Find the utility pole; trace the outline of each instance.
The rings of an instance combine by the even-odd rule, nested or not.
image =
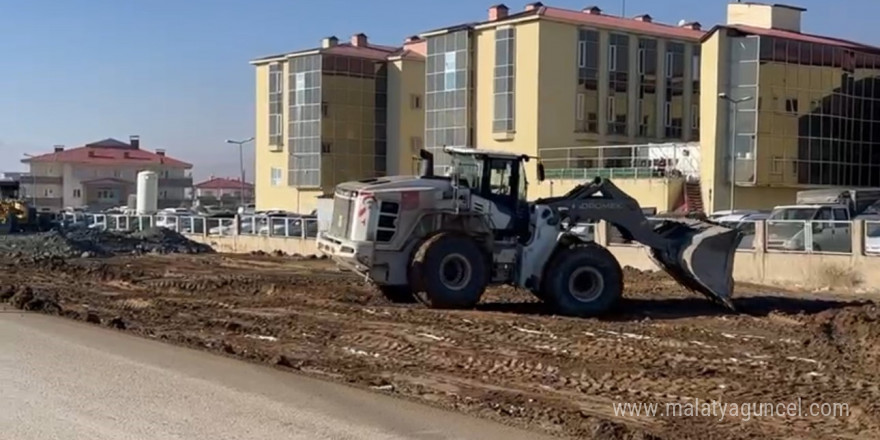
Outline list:
[[[730,183],[729,206],[732,215],[734,209],[735,188],[736,176],[736,158],[735,151],[736,133],[739,104],[752,100],[753,96],[748,96],[740,98],[732,98],[726,93],[719,93],[719,98],[728,102],[733,111],[728,148],[730,175]]]
[[[255,139],[252,137],[247,139],[239,141],[228,139],[226,141],[227,144],[231,144],[238,145],[239,149],[240,171],[240,206],[243,208],[245,205],[245,170],[243,160],[243,145],[251,142]]]

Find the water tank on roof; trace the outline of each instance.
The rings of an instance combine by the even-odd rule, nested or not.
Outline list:
[[[157,173],[150,171],[140,171],[137,176],[136,209],[137,215],[151,215],[158,211],[158,177]]]

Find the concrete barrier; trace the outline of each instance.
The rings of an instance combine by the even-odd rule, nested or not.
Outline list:
[[[256,251],[270,252],[281,251],[287,254],[312,255],[318,255],[316,243],[314,239],[306,239],[285,237],[255,236],[244,235],[210,236],[199,234],[184,234],[191,240],[209,245],[217,252],[230,253],[250,253]]]
[[[811,288],[861,289],[872,290],[880,290],[880,255],[867,255],[863,253],[865,236],[864,231],[864,221],[854,221],[852,228],[852,253],[846,254],[791,252],[766,249],[765,234],[766,230],[763,221],[755,224],[754,249],[741,249],[736,252],[733,275],[735,281],[772,285],[784,285]],[[608,243],[608,223],[600,222],[596,227],[596,241],[605,246],[616,256],[622,266],[629,266],[642,270],[661,270],[650,258],[647,248],[637,245]]]
[[[794,285],[811,288],[827,287],[844,289],[855,288],[880,289],[880,255],[864,255],[864,222],[855,221],[852,230],[852,252],[848,254],[832,254],[774,251],[767,251],[765,243],[765,225],[760,222],[755,225],[754,249],[741,249],[736,252],[733,277],[736,281],[775,285]],[[186,234],[191,240],[210,245],[218,252],[239,253],[283,251],[288,254],[318,255],[316,244],[313,239],[281,237],[237,235],[223,236],[208,236],[201,234]],[[660,270],[650,258],[644,246],[609,243],[609,224],[600,221],[595,230],[595,241],[605,246],[616,256],[622,266],[629,266],[643,270]]]

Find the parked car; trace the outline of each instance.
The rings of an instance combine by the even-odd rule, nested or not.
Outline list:
[[[754,249],[755,245],[754,241],[756,233],[755,228],[755,222],[764,221],[769,217],[769,213],[758,211],[733,211],[734,213],[720,216],[716,216],[712,220],[731,228],[738,229],[743,232],[744,236],[739,245],[739,249]]]

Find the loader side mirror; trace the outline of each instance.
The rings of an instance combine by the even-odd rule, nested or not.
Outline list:
[[[537,178],[539,182],[541,182],[545,180],[545,168],[543,164],[544,163],[539,162],[537,165]]]

